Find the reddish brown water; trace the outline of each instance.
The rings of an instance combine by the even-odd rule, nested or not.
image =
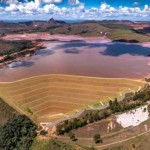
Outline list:
[[[66,74],[73,75],[92,76],[96,77],[123,78],[142,78],[150,74],[150,64],[149,66],[150,61],[149,57],[147,57],[150,53],[150,47],[144,47],[138,44],[104,43],[97,43],[75,42],[44,42],[48,49],[38,51],[35,55],[20,62],[16,62],[11,64],[4,68],[0,69],[0,81],[12,81],[33,76],[45,74]]]

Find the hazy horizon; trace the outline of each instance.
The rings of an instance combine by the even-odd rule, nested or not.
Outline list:
[[[101,20],[91,20],[93,19],[89,20],[83,19],[75,20],[77,19],[69,20],[65,20],[57,19],[53,19],[59,21],[63,21],[67,23],[79,23],[87,21],[124,21],[139,22],[150,22],[150,20],[125,20],[121,19],[123,20],[118,20],[116,19],[117,20],[114,19],[110,20],[112,19],[108,20],[109,19]],[[50,20],[52,18],[43,20],[37,19],[18,19],[14,20],[16,19],[12,20],[14,19],[6,20],[0,20],[0,22],[7,22],[10,23],[8,22],[12,23],[27,22],[28,22],[32,21],[30,22],[35,21],[44,21],[45,22]]]

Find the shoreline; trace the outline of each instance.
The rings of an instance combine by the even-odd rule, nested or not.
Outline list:
[[[114,40],[114,41],[104,36],[102,37],[85,37],[77,35],[72,35],[58,34],[54,34],[52,35],[46,32],[37,32],[39,33],[34,33],[16,34],[9,34],[5,36],[1,37],[0,36],[0,40],[13,40],[11,41],[20,40],[28,40],[35,41],[35,47],[30,49],[26,49],[18,53],[14,53],[10,55],[12,58],[11,60],[7,60],[1,63],[0,64],[0,68],[2,68],[7,65],[12,63],[15,62],[23,60],[28,57],[32,57],[34,55],[35,51],[40,50],[47,47],[45,47],[45,42],[52,42],[50,43],[59,42],[80,42],[97,43],[110,43],[112,42],[117,43],[134,44],[141,45],[144,47],[150,47],[150,42],[140,42],[134,43],[126,41]],[[1,56],[3,57],[0,57],[0,60],[5,59],[5,56]]]
[[[77,35],[73,35],[59,34],[51,34],[47,32],[38,32],[36,33],[32,33],[16,34],[9,34],[5,36],[1,37],[0,36],[0,40],[25,40],[38,41],[42,42],[47,41],[56,42],[54,41],[65,42],[81,41],[88,42],[99,42],[104,43],[115,42],[131,44],[142,44],[142,45],[150,47],[150,41],[146,42],[141,42],[127,41],[124,40],[124,41],[117,39],[119,40],[113,40],[105,36],[99,36],[99,37],[97,36],[89,37]]]
[[[39,32],[37,33],[33,33],[17,34],[9,34],[5,36],[1,37],[0,38],[2,40],[30,40],[34,41],[38,40],[42,42],[43,41],[53,41],[51,42],[56,41],[65,42],[78,41],[93,42],[91,41],[95,42],[94,41],[100,42],[104,41],[105,42],[112,42],[112,40],[108,38],[103,36],[104,37],[85,37],[78,35],[74,35],[58,34],[53,34],[53,35],[46,32]]]
[[[9,64],[14,63],[12,62],[17,62],[25,59],[25,58],[33,56],[37,50],[39,50],[45,48],[43,43],[37,42],[36,42],[33,48],[27,49],[22,50],[21,52],[10,54],[12,55],[8,55],[11,57],[9,61],[9,58],[7,61],[7,56],[5,55],[6,56],[1,56],[0,60],[4,62],[0,62],[0,68],[2,68]]]

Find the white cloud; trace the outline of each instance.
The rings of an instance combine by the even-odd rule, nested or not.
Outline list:
[[[149,11],[150,9],[150,7],[147,5],[144,6],[144,11]]]
[[[6,8],[5,10],[8,11],[13,11],[11,12],[16,11],[18,10],[18,8],[16,4],[15,4],[11,4],[7,7]]]
[[[107,3],[102,3],[100,6],[100,8],[102,11],[105,10],[111,6],[106,4]]]
[[[31,2],[36,4],[37,5],[39,6],[41,4],[41,0],[34,0],[34,2],[32,0]],[[30,2],[27,2],[27,4],[30,3]]]
[[[71,5],[75,6],[73,5],[79,5],[80,3],[80,1],[78,0],[68,0],[68,4]]]
[[[49,3],[53,4],[58,3],[62,3],[62,0],[42,0],[43,3]]]
[[[44,9],[45,13],[49,13],[54,14],[57,10],[58,12],[59,8],[53,4],[48,4],[44,6]]]
[[[136,18],[141,19],[150,17],[150,7],[147,5],[145,5],[143,9],[139,8],[138,6],[134,7],[125,7],[121,6],[117,8],[115,8],[111,6],[106,3],[102,3],[99,8],[90,8],[86,9],[85,4],[79,2],[80,3],[74,7],[68,7],[70,8],[64,7],[60,8],[54,3],[59,3],[63,1],[59,0],[36,0],[34,1],[26,2],[22,3],[20,2],[16,4],[11,4],[5,8],[0,8],[0,15],[2,12],[5,13],[10,14],[22,17],[30,15],[31,16],[32,15],[35,19],[40,19],[39,16],[44,17],[42,16],[47,17],[45,16],[49,17],[47,18],[54,17],[58,19],[98,19],[96,20],[102,19],[106,19],[111,17],[111,19],[123,18],[124,19]],[[43,1],[45,1],[45,6],[41,5]],[[37,17],[38,14],[38,18]]]
[[[3,2],[7,4],[14,4],[18,3],[18,0],[0,0],[0,2]]]
[[[134,2],[133,5],[136,6],[140,5],[140,3],[138,2]]]
[[[5,14],[4,8],[2,7],[0,7],[0,15]]]

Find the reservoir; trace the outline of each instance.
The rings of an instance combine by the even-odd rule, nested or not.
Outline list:
[[[150,46],[145,46],[141,44],[134,44],[114,42],[100,42],[94,41],[91,42],[79,41],[63,42],[57,41],[44,41],[45,49],[36,51],[35,55],[23,59],[22,61],[14,62],[0,69],[0,81],[14,81],[16,80],[34,76],[46,74],[63,74],[72,75],[89,76],[96,77],[117,78],[129,78],[138,79],[146,77],[150,74]]]

